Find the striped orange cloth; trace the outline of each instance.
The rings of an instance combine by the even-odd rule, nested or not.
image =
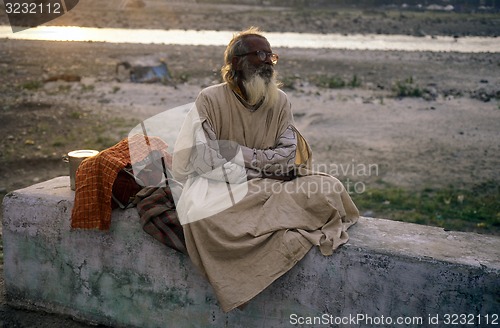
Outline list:
[[[138,134],[122,140],[118,143],[94,156],[86,159],[81,163],[76,173],[75,180],[75,199],[71,217],[71,228],[76,229],[92,229],[107,230],[110,228],[112,207],[112,190],[114,182],[120,170],[130,164],[142,161],[149,155],[151,151],[160,151],[164,156],[169,167],[171,163],[171,156],[166,151],[168,145],[159,138],[146,136]]]

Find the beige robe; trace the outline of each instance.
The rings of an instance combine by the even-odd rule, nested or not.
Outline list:
[[[212,285],[222,309],[227,312],[249,301],[295,265],[314,245],[318,246],[323,255],[331,255],[335,249],[348,240],[346,229],[357,221],[359,213],[345,189],[337,179],[325,174],[315,173],[308,168],[311,160],[310,148],[299,132],[295,129],[297,139],[296,164],[300,169],[299,177],[290,181],[256,178],[243,183],[239,182],[228,183],[200,175],[192,165],[193,156],[198,150],[193,145],[202,143],[203,136],[201,125],[207,120],[219,140],[230,140],[249,148],[266,149],[275,147],[276,141],[287,128],[294,125],[290,104],[285,94],[281,91],[277,104],[272,108],[260,108],[252,112],[241,103],[227,84],[220,84],[203,90],[197,99],[182,128],[174,150],[173,161],[173,176],[186,184],[177,205],[180,220],[183,224],[187,247],[190,258]],[[232,161],[242,165],[242,158],[239,153]]]

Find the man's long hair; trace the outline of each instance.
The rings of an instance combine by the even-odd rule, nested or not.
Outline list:
[[[256,36],[260,37],[265,38],[259,28],[253,26],[245,30],[234,35],[227,47],[224,54],[224,64],[221,69],[222,79],[226,82],[232,86],[236,86],[236,72],[232,66],[232,58],[237,54],[241,54],[246,53],[248,49],[244,41],[247,37],[252,36]]]

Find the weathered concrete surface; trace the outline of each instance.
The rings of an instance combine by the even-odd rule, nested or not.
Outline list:
[[[237,310],[224,314],[219,308],[210,286],[196,271],[187,257],[167,248],[142,231],[135,209],[114,212],[110,232],[70,230],[70,217],[74,194],[69,187],[69,177],[61,177],[17,191],[5,197],[3,222],[5,286],[9,304],[71,315],[84,321],[119,327],[276,327],[307,326],[314,322],[316,326],[335,326],[343,322],[345,326],[372,327],[378,319],[380,326],[395,326],[399,316],[414,322],[407,326],[434,327],[444,326],[445,314],[471,314],[468,327],[483,326],[488,318],[500,314],[500,238],[467,233],[446,232],[442,229],[379,219],[363,218],[350,230],[351,240],[331,257],[323,257],[315,248],[295,267],[253,300],[243,311]],[[439,315],[439,325],[432,325],[435,315]]]

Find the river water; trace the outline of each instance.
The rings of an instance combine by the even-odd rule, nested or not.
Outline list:
[[[492,37],[462,37],[458,38],[443,36],[430,37],[432,36],[419,37],[400,35],[381,35],[377,34],[357,35],[327,34],[293,33],[269,33],[265,35],[274,47],[306,48],[317,49],[384,50],[415,51],[448,52],[477,53],[485,52],[500,53],[500,39]],[[0,26],[0,38],[31,40],[70,41],[85,41],[119,43],[156,44],[196,45],[205,46],[226,46],[235,31],[185,30],[126,29],[112,28],[98,28],[63,26],[41,26],[13,33],[10,26]]]

